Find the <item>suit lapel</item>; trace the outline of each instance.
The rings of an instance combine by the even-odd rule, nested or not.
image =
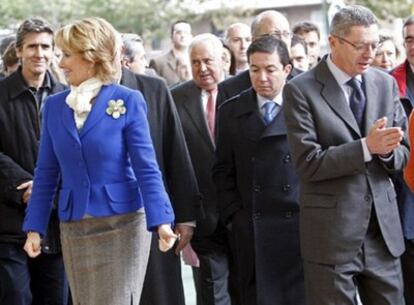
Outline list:
[[[107,86],[103,86],[97,97],[93,106],[79,134],[80,138],[84,137],[92,127],[93,127],[106,115],[106,108],[108,107],[108,103],[112,96],[116,87],[112,85]]]
[[[332,74],[327,65],[324,59],[316,68],[316,79],[322,84],[322,88],[321,95],[337,115],[342,118],[349,127],[359,136],[362,136],[355,118],[348,104],[341,88]]]
[[[202,106],[201,95],[201,89],[195,86],[193,81],[190,86],[186,96],[187,96],[186,100],[183,104],[186,111],[189,117],[193,124],[200,134],[202,138],[213,151],[214,149],[214,144],[213,140],[210,135]]]
[[[122,68],[122,74],[120,82],[120,84],[126,87],[131,88],[137,88],[137,81],[135,76],[132,72],[125,68]]]
[[[365,88],[366,104],[364,120],[364,130],[366,134],[377,119],[378,120],[381,116],[380,113],[381,109],[377,106],[381,104],[377,102],[380,100],[380,96],[378,95],[379,91],[375,84],[376,84],[375,79],[372,73],[371,74],[369,70],[363,74],[363,81]]]
[[[283,109],[279,111],[279,112],[274,119],[266,128],[264,132],[261,137],[261,138],[275,136],[282,135],[286,135],[287,133],[285,121],[283,113]]]
[[[176,57],[175,59],[172,49],[171,51],[167,53],[167,63],[173,71],[176,71]]]
[[[62,116],[61,114],[62,123],[65,128],[73,137],[78,142],[80,142],[79,137],[78,131],[76,127],[74,117],[74,112],[65,102],[62,108]],[[69,92],[69,90],[64,97],[65,100]]]

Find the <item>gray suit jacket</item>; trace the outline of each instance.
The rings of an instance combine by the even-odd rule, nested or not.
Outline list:
[[[168,85],[168,86],[172,87],[171,86],[180,82],[180,80],[176,72],[176,59],[171,49],[169,52],[162,55],[151,60],[149,66],[155,70],[159,76],[163,77],[166,81]]]
[[[374,207],[381,232],[390,253],[397,258],[405,250],[394,188],[389,175],[402,169],[408,157],[408,145],[405,137],[400,147],[394,150],[392,161],[385,163],[376,154],[370,162],[364,162],[361,140],[367,134],[361,134],[356,121],[349,107],[342,91],[328,67],[324,59],[315,68],[291,80],[284,89],[284,110],[288,133],[288,138],[294,162],[300,178],[300,211],[301,248],[304,259],[318,263],[339,264],[348,262],[355,257],[366,235],[372,208]],[[403,108],[399,101],[396,83],[388,74],[375,69],[369,69],[362,75],[367,99],[365,114],[365,131],[369,130],[376,120],[384,116],[388,117],[388,126],[400,126],[405,132],[407,123]]]

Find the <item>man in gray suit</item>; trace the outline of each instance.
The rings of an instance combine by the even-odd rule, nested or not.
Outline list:
[[[408,156],[408,147],[404,132],[406,128],[406,118],[400,102],[395,81],[382,71],[370,68],[379,42],[377,20],[370,10],[360,6],[349,6],[340,10],[332,20],[329,39],[331,53],[313,69],[291,80],[284,88],[284,110],[288,133],[288,138],[293,158],[300,180],[300,227],[302,255],[304,259],[306,305],[347,305],[355,304],[357,289],[364,305],[404,305],[400,258],[405,249],[394,188],[389,175],[403,169]]]

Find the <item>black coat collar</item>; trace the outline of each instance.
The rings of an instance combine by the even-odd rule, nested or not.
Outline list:
[[[258,140],[267,137],[282,135],[286,135],[287,134],[283,112],[283,108],[269,125],[266,125],[258,108],[257,95],[253,88],[251,88],[239,94],[241,95],[233,103],[237,103],[235,107],[234,116],[241,121],[241,127],[245,135],[252,140]]]

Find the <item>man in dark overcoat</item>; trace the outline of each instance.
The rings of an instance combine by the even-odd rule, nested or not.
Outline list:
[[[291,70],[288,51],[285,43],[270,36],[255,39],[248,49],[249,71],[252,88],[229,100],[219,108],[218,119],[218,134],[216,150],[216,161],[213,172],[213,178],[217,188],[220,216],[233,236],[237,270],[241,295],[240,299],[243,305],[304,305],[303,269],[299,246],[299,224],[298,179],[292,164],[287,142],[286,128],[283,114],[281,93],[286,80]]]

